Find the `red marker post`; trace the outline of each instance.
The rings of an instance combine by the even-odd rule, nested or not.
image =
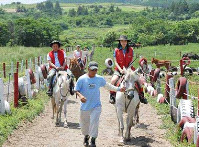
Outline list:
[[[18,95],[19,97],[18,90],[18,73],[14,73],[14,106],[15,108],[18,107]]]
[[[5,79],[6,77],[6,66],[4,62],[3,64],[3,73]]]

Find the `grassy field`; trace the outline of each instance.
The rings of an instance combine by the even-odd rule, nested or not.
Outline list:
[[[62,32],[60,35],[60,39],[63,40],[65,40],[65,38],[68,38],[70,42],[77,42],[75,43],[83,45],[91,43],[89,44],[92,45],[94,41],[96,45],[97,44],[101,44],[98,42],[101,42],[105,36],[109,31],[113,31],[118,33],[122,33],[123,32],[129,28],[129,25],[116,25],[110,28],[101,28],[91,27],[75,28],[71,28]]]
[[[11,108],[12,114],[10,115],[0,115],[0,145],[1,147],[3,143],[12,132],[14,129],[18,128],[18,125],[24,121],[31,121],[44,110],[44,107],[49,100],[49,97],[45,94],[44,90],[43,92],[40,92],[34,99],[30,99],[28,100],[28,104],[22,107],[20,107],[17,109],[14,108],[12,104],[11,103]]]
[[[76,4],[72,3],[61,3],[60,5],[66,13],[67,12],[70,11],[68,10],[73,8],[76,9],[79,7],[77,6],[82,6],[82,5],[86,6],[95,5],[102,5],[104,7],[110,7],[110,5],[114,5],[115,7],[119,7],[123,11],[127,12],[132,11],[138,12],[143,10],[147,7],[144,6],[136,5],[129,4],[115,3],[110,4],[112,3],[99,3],[87,4],[83,3],[85,4],[80,3]]]
[[[95,5],[102,5],[104,7],[110,7],[110,5],[113,5],[120,8],[121,10],[126,12],[133,11],[138,12],[143,10],[147,7],[145,6],[136,5],[130,4],[114,3],[110,4],[112,3],[96,3],[90,4],[80,3],[74,4],[76,3],[60,3],[61,8],[65,11],[63,12],[68,12],[69,10],[73,8],[76,9],[79,7],[77,6],[82,6],[82,5],[86,6]],[[0,6],[1,7],[7,11],[8,12],[16,12],[14,11],[17,7],[17,5],[11,4],[8,4]],[[36,4],[20,4],[22,5],[26,8],[35,8],[36,6]]]
[[[157,46],[145,47],[137,49],[134,50],[134,55],[139,54],[139,56],[147,58],[149,62],[150,65],[150,61],[152,57],[155,57],[155,51],[156,53],[156,57],[159,59],[165,59],[170,60],[172,61],[172,65],[178,66],[179,62],[180,58],[181,60],[180,53],[193,52],[198,54],[199,47],[198,44],[188,44],[190,45],[182,46]],[[147,94],[147,98],[148,98],[150,104],[157,109],[158,113],[161,117],[163,121],[163,123],[161,127],[162,128],[167,130],[167,133],[165,134],[165,138],[169,140],[174,146],[183,147],[193,147],[196,145],[192,144],[188,144],[185,140],[183,144],[179,142],[181,134],[181,131],[176,127],[178,126],[171,121],[169,106],[166,104],[161,104],[157,103],[156,98],[152,98],[151,96]],[[98,73],[101,74],[102,70],[106,68],[104,63],[105,59],[110,57],[113,58],[113,52],[112,50],[111,52],[109,48],[96,48],[94,56],[94,60],[98,62],[100,66],[99,65],[99,69]],[[194,84],[189,82],[189,94],[190,94],[197,97],[198,93],[197,93],[199,86],[199,85]],[[195,75],[191,76],[186,76],[186,78],[190,81],[196,82],[199,81],[199,77],[198,75]],[[196,62],[191,62],[190,67],[199,67],[199,61],[194,61]],[[197,100],[194,100],[194,104],[195,108],[197,108]],[[137,60],[134,65],[137,69],[138,65],[138,60]],[[174,77],[175,78],[175,82],[180,77],[179,75]],[[164,88],[164,84],[162,84],[163,89]],[[177,105],[179,101],[180,100],[177,100]],[[162,88],[162,92],[164,93],[163,90]],[[195,110],[196,113],[196,109]]]

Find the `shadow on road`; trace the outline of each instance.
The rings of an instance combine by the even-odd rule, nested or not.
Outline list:
[[[150,147],[152,146],[148,145],[148,143],[152,143],[155,141],[152,139],[144,136],[141,136],[137,137],[132,137],[130,141],[129,142],[125,142],[125,145],[133,145],[143,147]]]
[[[73,100],[68,100],[68,104],[71,103],[72,104],[76,104],[77,102]]]

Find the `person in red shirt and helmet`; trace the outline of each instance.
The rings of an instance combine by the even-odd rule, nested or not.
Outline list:
[[[133,61],[133,48],[129,46],[128,42],[131,41],[127,39],[127,36],[121,35],[119,39],[116,41],[119,41],[118,46],[115,50],[114,52],[114,56],[115,64],[116,65],[115,70],[113,76],[111,80],[111,84],[115,85],[118,80],[124,73],[123,67],[128,68],[130,63]],[[135,86],[139,94],[139,98],[141,103],[147,104],[148,103],[146,98],[144,96],[143,89],[140,84],[139,81],[137,81]],[[115,104],[115,99],[116,93],[112,91],[110,93],[110,101],[108,101],[112,104]],[[134,72],[135,70],[135,69],[132,65],[131,68]]]
[[[58,71],[63,70],[67,71],[68,75],[73,77],[72,74],[68,68],[67,63],[67,57],[65,52],[63,51],[65,50],[60,49],[61,43],[59,41],[55,40],[50,43],[50,47],[52,48],[52,52],[51,50],[47,55],[47,60],[49,64],[49,70],[47,78],[47,80],[49,84],[49,89],[46,93],[49,95],[47,96],[52,96],[53,90],[52,81],[53,77],[56,73]],[[73,80],[71,80],[71,84],[73,84]],[[71,90],[70,92],[72,92]],[[74,88],[74,85],[73,86]]]

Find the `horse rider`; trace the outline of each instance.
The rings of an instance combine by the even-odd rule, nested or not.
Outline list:
[[[76,47],[76,51],[75,49],[73,55],[75,59],[77,59],[79,66],[83,69],[84,68],[84,64],[82,60],[82,50],[81,52],[80,47],[82,46],[78,45]]]
[[[133,61],[133,48],[129,46],[129,43],[127,42],[131,41],[127,39],[127,36],[121,35],[119,39],[116,41],[119,41],[117,49],[116,47],[114,52],[114,56],[115,66],[116,64],[115,70],[113,76],[111,80],[111,84],[116,85],[119,79],[124,73],[123,67],[128,68],[130,66],[133,71],[135,71],[135,68],[129,64]],[[146,97],[145,99],[143,89],[141,85],[137,80],[135,87],[136,85],[136,90],[138,91],[140,102],[146,104],[148,103]],[[115,104],[115,99],[116,93],[111,91],[110,92],[110,98],[109,102],[112,104]]]
[[[90,61],[88,67],[88,73],[85,74],[80,77],[77,81],[77,82],[75,86],[75,91],[76,93],[79,97],[81,102],[80,115],[80,124],[82,133],[84,136],[84,141],[83,143],[85,147],[96,147],[96,146],[95,142],[98,135],[99,120],[101,112],[100,90],[100,87],[104,87],[109,90],[124,92],[125,91],[125,87],[121,88],[115,86],[105,81],[105,79],[101,76],[97,74],[98,67],[98,63],[94,62],[96,61]],[[89,138],[91,138],[90,146],[89,144]]]
[[[48,74],[47,79],[49,86],[49,88],[47,92],[45,92],[49,95],[47,96],[52,96],[53,92],[53,78],[57,71],[63,70],[68,72],[66,73],[73,78],[72,73],[68,68],[67,63],[67,57],[65,52],[63,51],[65,50],[60,49],[61,43],[59,41],[55,40],[50,43],[50,47],[52,48],[52,52],[51,50],[47,55],[47,60],[49,64],[49,70]],[[73,86],[73,80],[71,80],[70,86]]]

